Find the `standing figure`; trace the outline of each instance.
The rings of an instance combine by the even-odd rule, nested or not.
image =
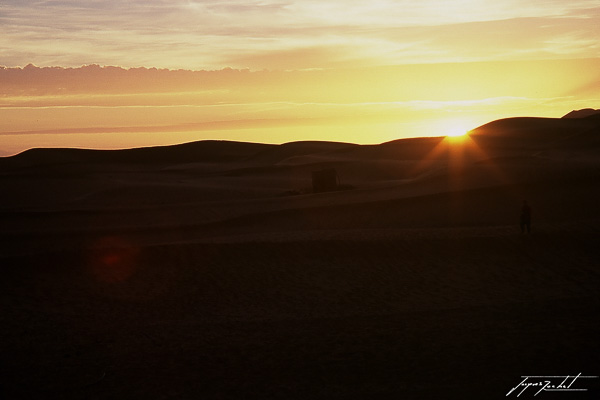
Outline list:
[[[521,233],[525,233],[525,229],[527,230],[527,234],[531,232],[531,220],[532,210],[530,206],[528,204],[526,200],[524,200],[523,205],[521,209],[520,222]]]

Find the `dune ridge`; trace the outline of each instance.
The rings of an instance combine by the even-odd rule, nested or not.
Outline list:
[[[196,142],[174,146],[113,151],[66,149],[37,149],[0,160],[4,191],[0,210],[6,221],[1,231],[5,238],[15,231],[20,233],[78,228],[82,233],[97,226],[104,230],[162,228],[218,226],[243,217],[248,221],[268,219],[271,212],[288,222],[279,224],[282,230],[293,230],[300,222],[282,216],[302,213],[329,216],[320,221],[331,227],[353,224],[344,220],[344,215],[374,215],[370,223],[374,226],[412,226],[507,224],[522,198],[531,197],[540,207],[539,224],[576,217],[594,220],[599,216],[588,203],[595,197],[585,196],[589,180],[599,173],[597,155],[599,120],[592,118],[566,119],[514,118],[492,122],[473,130],[468,143],[450,144],[440,138],[405,139],[376,145],[355,145],[346,143],[302,142],[274,145],[213,141]],[[312,194],[311,172],[330,167],[336,168],[340,182],[349,190]],[[448,210],[453,198],[466,204],[457,205],[456,214],[450,219]],[[429,216],[433,210],[444,210],[445,216]],[[414,218],[399,217],[403,208],[407,215],[420,215]],[[553,194],[552,186],[569,188]],[[486,212],[497,217],[485,217]]]
[[[279,145],[215,141],[203,141],[174,146],[112,151],[72,149],[35,149],[0,160],[0,264],[4,275],[0,283],[1,336],[0,397],[19,399],[275,398],[298,399],[405,398],[504,398],[524,374],[597,374],[600,261],[599,159],[600,118],[592,117],[560,119],[514,118],[484,124],[459,141],[436,138],[403,139],[375,145],[322,142],[298,142]],[[313,193],[312,172],[334,167],[341,185],[335,190]],[[533,206],[533,233],[522,235],[518,223],[523,199]],[[592,398],[600,392],[598,381],[582,381]]]

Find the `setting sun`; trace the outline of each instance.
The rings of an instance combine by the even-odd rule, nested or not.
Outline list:
[[[108,0],[81,5],[66,1],[23,2],[11,1],[0,7],[6,16],[0,29],[2,60],[0,67],[0,158],[34,147],[121,148],[172,144],[208,139],[271,143],[314,140],[375,144],[402,138],[430,136],[463,137],[467,131],[490,121],[516,116],[560,117],[571,110],[588,107],[598,102],[598,74],[600,58],[595,39],[600,17],[590,0],[579,0],[558,5],[538,3],[518,8],[511,2],[447,2],[428,0],[408,8],[389,0],[365,3],[338,0],[273,2],[230,0],[225,5],[212,1],[146,1],[129,4]]]
[[[468,131],[467,129],[460,125],[455,125],[457,126],[452,126],[448,128],[446,135],[446,136],[451,137],[461,137],[466,135]]]
[[[467,136],[468,132],[481,124],[474,119],[472,120],[467,117],[463,118],[452,118],[448,119],[446,118],[433,122],[433,129],[436,134],[435,136],[441,136],[452,139],[460,139]]]

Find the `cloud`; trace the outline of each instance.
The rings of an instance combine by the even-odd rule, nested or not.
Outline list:
[[[229,65],[243,65],[251,69],[260,69],[267,65],[272,69],[279,70],[299,70],[319,68],[331,68],[342,67],[350,65],[354,67],[363,66],[368,63],[356,53],[356,49],[348,46],[325,46],[303,47],[291,49],[271,50],[248,52],[246,54],[232,55],[223,61]]]
[[[210,0],[142,1],[23,1],[7,0],[0,7],[0,50],[4,65],[19,66],[34,63],[41,66],[90,64],[198,69],[219,69],[226,66],[241,68],[325,68],[345,62],[350,66],[499,59],[499,58],[596,57],[599,50],[592,42],[597,41],[600,13],[595,1],[564,1],[468,0],[443,1],[439,0],[409,1],[377,0],[368,2],[351,0],[221,1]],[[307,55],[305,64],[295,55]],[[293,57],[295,62],[286,62],[285,56]]]
[[[223,130],[273,127],[292,126],[320,123],[326,123],[331,119],[323,118],[319,119],[315,118],[272,118],[268,119],[236,119],[220,121],[216,120],[182,124],[162,125],[144,125],[88,127],[84,126],[73,128],[57,128],[17,131],[0,131],[0,136],[48,135],[67,135],[125,133],[161,133],[166,134],[174,132],[193,132]]]
[[[430,62],[431,58],[426,51],[433,53],[438,61],[454,62],[467,61],[544,59],[554,58],[591,57],[600,57],[600,47],[593,38],[600,33],[599,21],[591,19],[547,17],[549,18],[520,18],[494,21],[462,23],[449,25],[393,28],[383,33],[389,41],[399,43],[422,41],[422,53],[414,52],[413,62]]]
[[[592,85],[600,79],[600,59],[574,60],[429,64],[379,67],[340,68],[346,53],[342,50],[337,58],[330,58],[331,65],[338,63],[338,67],[324,70],[290,71],[257,71],[226,69],[211,71],[172,70],[151,68],[136,68],[104,67],[93,65],[76,68],[48,67],[0,68],[0,102],[6,106],[15,105],[28,106],[45,100],[57,105],[84,102],[89,105],[96,101],[103,106],[109,101],[119,105],[217,104],[283,102],[355,103],[424,100],[454,101],[494,97],[554,97],[574,88]],[[323,59],[322,49],[308,49],[304,52],[291,52],[266,56],[282,59],[280,67],[303,62],[310,67],[311,58],[318,60]]]

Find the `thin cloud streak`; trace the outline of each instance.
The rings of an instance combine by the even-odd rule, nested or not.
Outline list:
[[[0,132],[0,136],[43,135],[55,135],[59,134],[66,135],[117,133],[160,133],[209,131],[231,129],[240,129],[291,126],[320,124],[336,122],[327,118],[296,118],[294,119],[249,119],[218,121],[211,121],[181,124],[167,125],[115,126],[67,128],[61,129],[46,129],[23,131],[16,131]]]
[[[38,115],[42,117],[50,115],[57,115],[62,119],[69,115],[89,114],[87,126],[77,126],[78,120],[70,121],[58,127],[50,127],[33,129],[22,123],[20,130],[8,130],[0,131],[0,136],[105,134],[110,133],[161,133],[165,135],[176,132],[199,132],[258,128],[263,129],[310,126],[345,126],[359,124],[395,123],[400,124],[433,121],[432,115],[444,119],[463,119],[469,128],[475,128],[477,124],[488,122],[494,114],[489,109],[513,110],[509,116],[519,115],[520,110],[536,108],[540,110],[553,110],[557,107],[575,106],[583,104],[571,98],[521,98],[501,97],[462,101],[419,101],[339,104],[303,103],[289,103],[241,104],[221,106],[219,111],[215,113],[214,106],[186,106],[183,112],[180,107],[158,106],[133,107],[129,106],[101,107],[92,106],[23,108],[18,110],[0,108],[0,116],[4,112],[24,111],[29,115]],[[123,122],[123,115],[130,113],[130,125],[116,125],[113,123]],[[161,114],[160,109],[167,110],[175,108],[179,114],[175,116],[169,113]],[[419,136],[428,136],[436,133],[422,129]],[[153,119],[135,117],[137,116],[154,115]],[[144,124],[135,124],[143,120]]]
[[[93,1],[88,2],[62,1],[5,1],[0,7],[0,49],[4,66],[23,66],[31,62],[43,66],[57,65],[72,66],[93,63],[102,65],[147,66],[194,69],[219,69],[226,66],[259,69],[296,69],[337,67],[345,62],[347,66],[526,58],[600,57],[599,48],[592,43],[598,36],[600,13],[595,1],[550,2],[546,1],[517,2],[512,0],[496,1],[459,0],[455,1],[428,0],[420,2],[381,0],[371,2],[310,0],[277,2],[253,1],[153,1],[141,2]]]

